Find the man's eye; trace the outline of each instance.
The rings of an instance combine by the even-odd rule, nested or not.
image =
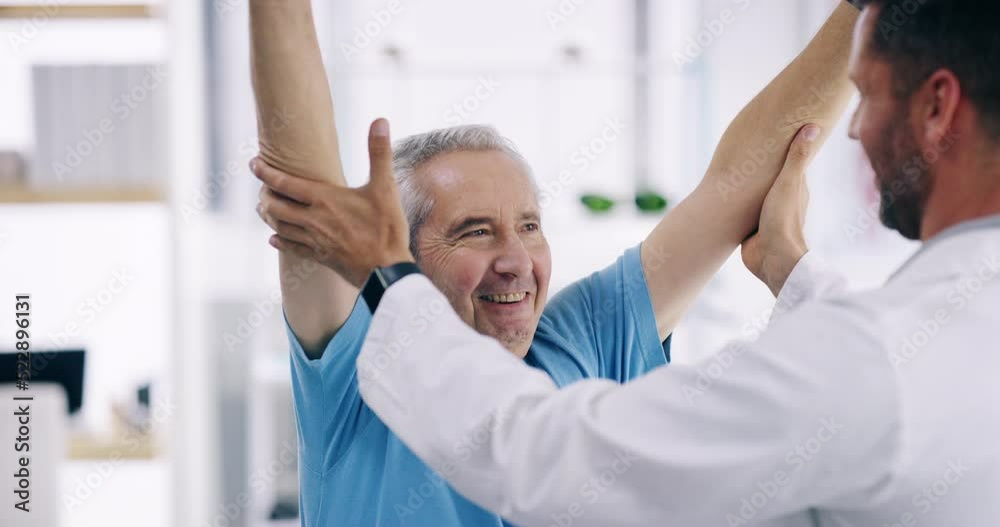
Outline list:
[[[525,225],[525,229],[529,231],[536,231],[540,230],[540,225],[536,223],[529,223]]]
[[[475,229],[477,230],[470,231],[466,233],[463,237],[475,237],[484,236],[488,233],[486,229]]]

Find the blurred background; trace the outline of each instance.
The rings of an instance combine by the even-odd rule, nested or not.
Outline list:
[[[277,256],[266,242],[269,232],[254,212],[259,185],[246,168],[258,145],[250,80],[247,0],[161,0],[144,3],[0,0],[0,317],[13,317],[15,295],[31,295],[31,350],[61,366],[48,369],[67,397],[65,422],[39,423],[34,440],[57,454],[35,481],[37,505],[51,510],[47,525],[243,526],[297,523],[296,445],[286,342],[279,309]],[[366,127],[377,116],[391,119],[394,137],[462,123],[491,123],[515,142],[531,163],[544,193],[544,225],[553,250],[553,291],[608,264],[647,234],[663,214],[696,186],[724,129],[740,109],[805,46],[837,1],[761,0],[353,0],[315,0],[314,12],[332,88],[345,168],[352,185],[367,180]],[[916,247],[879,226],[870,170],[858,145],[847,139],[846,117],[810,171],[811,205],[807,234],[812,249],[848,274],[856,288],[880,284]],[[674,361],[693,362],[709,356],[728,340],[746,336],[765,323],[774,299],[742,266],[738,252],[713,280],[674,336]],[[14,330],[0,330],[0,352],[14,352]],[[0,523],[23,521],[5,501]],[[4,436],[1,457],[12,458]]]

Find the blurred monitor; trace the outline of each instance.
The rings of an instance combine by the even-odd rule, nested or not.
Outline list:
[[[76,414],[82,406],[85,350],[79,349],[72,350],[34,351],[30,352],[31,375],[28,381],[30,391],[31,384],[39,382],[50,382],[62,385],[66,392],[69,414]],[[0,384],[13,384],[17,381],[18,363],[18,352],[5,350],[0,353]]]

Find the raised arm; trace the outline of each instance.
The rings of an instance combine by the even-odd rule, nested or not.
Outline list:
[[[269,165],[289,174],[346,185],[340,158],[331,97],[314,25],[310,0],[249,0],[253,84],[257,108],[260,158]],[[358,291],[333,271],[306,258],[283,251],[278,256],[284,309],[289,324],[310,357],[319,357],[327,343],[346,320],[354,305]]]
[[[853,29],[860,12],[845,1],[839,5],[826,23],[804,51],[737,115],[724,134],[700,185],[663,219],[643,243],[642,260],[661,338],[671,333],[695,297],[737,247],[756,227],[763,201],[789,153],[789,146],[799,129],[808,123],[818,124],[822,131],[814,148],[818,147],[834,127],[854,92],[846,73]]]

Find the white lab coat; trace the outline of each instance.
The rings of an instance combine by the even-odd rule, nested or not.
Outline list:
[[[779,296],[777,305],[792,308],[779,314],[755,343],[730,346],[699,366],[665,366],[623,386],[606,380],[584,380],[559,390],[545,374],[522,363],[493,340],[474,332],[449,309],[427,309],[447,302],[426,278],[412,275],[389,288],[373,320],[359,362],[361,393],[366,403],[417,454],[469,499],[524,526],[730,526],[734,525],[892,527],[931,526],[1000,527],[1000,216],[956,226],[927,243],[882,289],[848,295],[811,254],[801,260]]]

